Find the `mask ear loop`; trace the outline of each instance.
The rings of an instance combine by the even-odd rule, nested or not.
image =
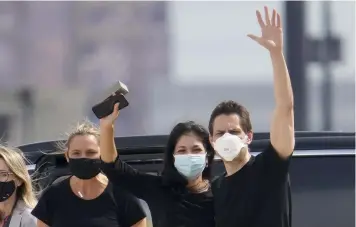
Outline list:
[[[244,139],[242,140],[245,144],[249,145],[247,144],[249,141],[249,139],[247,135],[245,135]]]
[[[246,151],[250,152],[249,144],[248,143],[249,139],[247,135],[246,134],[243,140],[242,140],[245,146],[244,147],[248,150]]]
[[[205,168],[209,167],[208,166],[208,153],[206,151],[205,155],[206,163]]]

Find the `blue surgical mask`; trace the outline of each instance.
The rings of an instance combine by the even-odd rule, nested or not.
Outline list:
[[[179,173],[189,180],[192,180],[198,178],[202,173],[206,165],[206,153],[202,154],[188,154],[174,155],[175,161],[174,160],[174,165]]]

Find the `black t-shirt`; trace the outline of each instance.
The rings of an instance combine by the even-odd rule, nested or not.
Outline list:
[[[230,176],[222,176],[215,180],[212,186],[214,197],[215,214],[217,227],[290,227],[290,214],[289,205],[291,204],[290,197],[288,168],[290,158],[286,159],[281,158],[271,144],[263,152],[255,157],[253,155],[247,164],[237,172]]]
[[[146,217],[146,216],[138,200],[130,194],[123,190],[113,186],[110,182],[102,194],[91,200],[83,200],[74,194],[70,186],[70,178],[67,179],[52,185],[43,193],[36,207],[33,210],[31,214],[49,226],[54,227],[129,227]]]
[[[207,192],[201,193],[192,193],[186,190],[176,190],[172,187],[166,186],[162,183],[162,177],[141,173],[122,161],[118,158],[114,163],[104,163],[102,169],[108,177],[110,181],[126,189],[138,198],[145,200],[149,207],[151,212],[153,225],[155,227],[195,227],[199,226],[210,227],[215,227],[214,214],[214,210],[212,194],[210,188]]]

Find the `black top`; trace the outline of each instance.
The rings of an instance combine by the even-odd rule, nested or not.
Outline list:
[[[104,172],[113,183],[123,187],[132,193],[137,197],[145,200],[149,207],[151,212],[153,225],[155,227],[195,227],[199,226],[210,227],[215,227],[213,200],[211,190],[203,193],[192,193],[187,190],[184,185],[178,188],[171,185],[164,185],[162,176],[157,176],[141,173],[122,161],[118,158],[114,163],[104,163],[102,169]]]
[[[281,159],[271,144],[263,151],[263,152],[255,157],[252,156],[249,161],[244,167],[234,174],[230,176],[222,176],[213,182],[213,190],[215,206],[216,223],[218,227],[290,227],[290,207],[291,202],[290,200],[289,179],[288,170],[290,159]]]
[[[33,210],[31,214],[49,226],[54,227],[129,227],[146,217],[146,216],[138,200],[130,194],[118,188],[114,187],[109,183],[103,193],[96,198],[89,200],[83,200],[74,194],[70,186],[70,178],[67,179],[52,185],[43,193],[36,207]]]

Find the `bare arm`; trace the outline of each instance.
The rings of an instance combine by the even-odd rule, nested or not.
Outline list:
[[[119,185],[129,191],[137,197],[147,201],[147,199],[152,199],[153,194],[157,194],[157,188],[160,182],[160,177],[142,173],[132,167],[118,158],[118,151],[117,153],[114,137],[114,123],[119,114],[117,103],[112,114],[100,120],[100,142],[101,158],[103,162],[101,168],[104,173],[108,178],[114,185]]]
[[[293,152],[295,143],[294,132],[294,106],[293,93],[289,74],[283,54],[283,35],[280,15],[274,10],[273,10],[271,19],[269,15],[268,8],[264,7],[265,15],[265,20],[263,20],[260,12],[256,10],[256,16],[262,32],[262,36],[258,37],[254,35],[248,35],[249,37],[257,42],[264,47],[269,50],[272,62],[274,78],[274,86],[275,104],[276,106],[274,110],[270,133],[271,144],[281,158],[288,158]]]
[[[132,227],[147,227],[147,218],[145,218],[143,219],[131,226]]]
[[[115,161],[118,155],[115,144],[114,137],[114,123],[119,113],[118,110],[118,104],[114,105],[114,110],[112,114],[105,118],[100,120],[100,141],[101,159],[106,163],[111,163]]]
[[[294,149],[295,142],[294,131],[294,118],[293,93],[290,78],[284,57],[282,52],[277,52],[275,53],[271,53],[271,58],[273,67],[274,77],[274,83],[275,107],[272,120],[270,135],[271,143],[276,150],[280,157],[284,158],[288,158],[292,153]]]
[[[37,227],[48,227],[48,225],[47,225],[40,220],[37,220]]]

